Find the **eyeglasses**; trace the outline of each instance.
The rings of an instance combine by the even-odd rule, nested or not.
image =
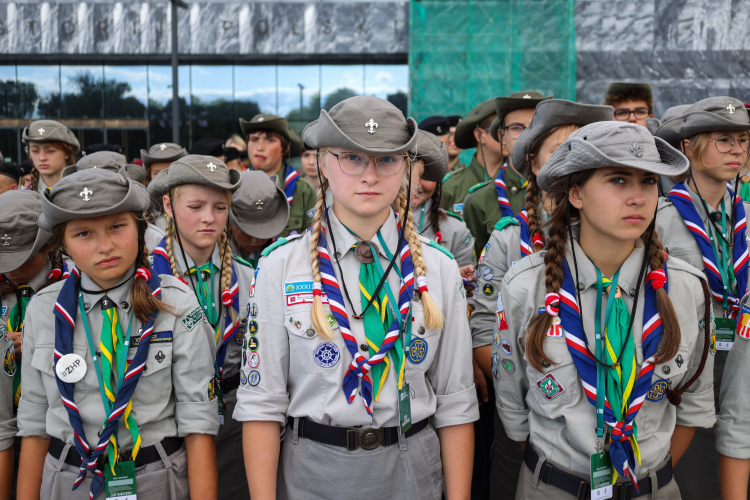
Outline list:
[[[708,142],[713,142],[718,152],[723,153],[727,153],[733,150],[735,145],[735,141],[738,141],[741,149],[746,152],[750,150],[750,136],[743,136],[735,140],[735,138],[730,136],[721,136],[716,139],[707,141]]]
[[[615,119],[619,121],[627,121],[630,117],[631,114],[635,116],[636,119],[644,119],[648,118],[649,114],[649,108],[641,107],[634,110],[630,110],[625,108],[620,108],[614,111],[614,115]]]
[[[360,153],[350,152],[336,153],[330,152],[331,155],[335,156],[343,173],[349,175],[360,175],[365,171],[368,161],[372,159],[378,173],[384,176],[392,176],[399,173],[405,161],[406,155],[402,154],[396,154],[372,156]]]
[[[506,131],[509,137],[513,139],[517,139],[525,129],[526,127],[522,125],[515,124],[507,127],[503,127],[502,130]]]
[[[411,186],[411,190],[412,194],[416,197],[421,198],[425,193],[423,189],[417,185],[412,184]]]

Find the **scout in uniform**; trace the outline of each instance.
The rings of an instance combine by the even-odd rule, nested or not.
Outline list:
[[[423,131],[428,132],[436,136],[442,143],[447,145],[451,133],[450,130],[450,123],[446,117],[437,115],[426,118],[419,123],[418,128]]]
[[[258,114],[249,121],[240,118],[240,126],[247,139],[249,158],[254,169],[265,172],[268,176],[277,175],[277,183],[285,192],[291,209],[287,226],[278,236],[284,236],[298,234],[310,227],[314,211],[316,191],[286,160],[300,155],[304,149],[303,143],[296,132],[290,128],[286,119],[271,114]]]
[[[203,308],[203,312],[215,335],[213,350],[218,381],[217,388],[220,429],[216,439],[219,479],[219,497],[224,498],[236,498],[248,490],[242,470],[236,466],[242,455],[242,426],[230,418],[236,399],[236,390],[240,383],[240,368],[247,324],[248,291],[253,281],[253,269],[244,261],[233,256],[230,246],[228,218],[232,195],[242,184],[240,171],[228,169],[224,163],[211,156],[189,155],[174,162],[149,183],[148,190],[153,200],[159,200],[163,204],[170,230],[152,254],[155,270],[160,274],[172,274],[189,285]]]
[[[477,414],[464,290],[457,265],[442,248],[417,234],[409,204],[410,161],[406,154],[417,142],[417,123],[382,98],[359,96],[342,101],[304,129],[305,142],[319,151],[321,183],[312,230],[266,250],[251,297],[251,320],[258,327],[247,346],[248,359],[234,417],[245,422],[245,456],[254,458],[246,463],[252,498],[269,497],[319,499],[354,497],[440,499],[445,481],[446,498],[468,498],[471,478],[473,427]],[[289,425],[278,462],[280,444],[274,429]],[[385,480],[368,481],[374,471]],[[330,193],[332,204],[326,207],[326,193]],[[399,219],[389,207],[395,202]]]
[[[80,148],[80,144],[72,131],[60,123],[52,120],[40,120],[32,122],[23,132],[22,139],[26,146],[26,151],[35,167],[31,174],[31,184],[30,189],[41,192],[50,187],[60,180],[64,168],[75,163],[75,158]]]
[[[18,435],[23,438],[18,485],[18,499],[94,499],[128,495],[142,499],[216,498],[215,451],[212,437],[218,430],[212,357],[206,354],[214,351],[213,335],[191,290],[171,276],[160,276],[150,267],[144,241],[146,223],[143,214],[149,206],[148,192],[141,184],[104,169],[89,169],[66,177],[42,194],[38,227],[51,234],[54,247],[70,255],[76,266],[67,279],[39,291],[28,306],[23,329],[22,388],[18,411]]]
[[[187,155],[187,151],[179,145],[172,143],[162,143],[153,145],[148,151],[142,149],[140,152],[143,165],[146,173],[146,177],[143,182],[147,186],[159,172],[168,168],[171,163]],[[151,209],[150,220],[149,222],[164,232],[166,232],[167,223],[166,216],[161,209],[161,204],[157,203]]]
[[[441,184],[447,167],[447,154],[444,144],[433,134],[421,130],[418,132],[415,161],[412,168],[411,205],[415,220],[415,228],[419,234],[436,242],[448,250],[454,257],[460,268],[467,266],[473,267],[473,237],[459,216],[439,208]]]
[[[608,106],[585,105],[558,99],[551,99],[539,102],[529,125],[516,140],[513,151],[513,164],[522,178],[528,182],[525,205],[520,214],[514,217],[504,217],[498,221],[479,259],[478,273],[478,286],[473,305],[471,324],[475,359],[490,381],[499,371],[492,372],[491,356],[492,346],[499,347],[499,338],[492,341],[497,318],[497,302],[502,281],[509,269],[523,258],[544,249],[546,240],[546,232],[542,229],[548,218],[550,198],[540,191],[536,179],[537,174],[555,150],[574,130],[590,123],[612,119],[612,108]],[[495,442],[492,456],[493,464],[491,491],[492,498],[502,498],[502,492],[514,493],[522,462],[522,452],[516,443],[508,439],[498,415],[495,411]]]
[[[451,115],[445,118],[448,120],[450,134],[446,146],[449,160],[448,164],[447,171],[457,171],[465,166],[459,161],[459,156],[462,150],[455,145],[455,134],[456,128],[463,119],[458,115]]]
[[[653,118],[653,90],[651,84],[647,83],[621,82],[613,82],[609,86],[606,92],[603,104],[614,107],[614,120],[621,121],[637,124],[647,128],[647,118]]]
[[[289,215],[289,208],[284,191],[277,185],[275,176],[270,177],[259,171],[249,171],[241,173],[242,185],[234,192],[229,216],[231,231],[231,238],[230,242],[234,255],[241,258],[250,265],[253,269],[257,267],[261,253],[283,229],[287,223]]]
[[[685,262],[665,255],[653,222],[658,200],[657,175],[678,175],[689,167],[685,156],[638,125],[611,121],[590,124],[574,132],[551,156],[537,176],[538,187],[553,197],[546,251],[536,253],[512,266],[502,281],[497,308],[496,340],[491,357],[498,411],[509,438],[524,444],[524,462],[515,498],[633,498],[678,500],[681,496],[671,470],[687,448],[697,427],[711,428],[715,421],[712,385],[712,357],[708,355],[709,333],[700,326],[710,322],[709,294],[701,273]]]
[[[490,135],[503,145],[509,161],[499,169],[493,181],[471,188],[464,201],[464,216],[467,226],[475,237],[475,254],[480,255],[485,246],[496,223],[503,217],[513,217],[520,212],[524,204],[526,182],[519,175],[513,166],[512,157],[515,142],[530,122],[537,105],[547,99],[538,92],[532,91],[519,91],[511,94],[507,97],[499,97],[495,99],[496,116],[490,127]]]
[[[302,169],[302,173],[303,177],[315,190],[319,189],[319,181],[317,177],[317,156],[316,152],[306,148],[300,156],[300,161]]]

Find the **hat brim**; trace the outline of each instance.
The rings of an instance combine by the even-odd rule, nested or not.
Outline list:
[[[27,144],[29,142],[36,142],[40,143],[53,142],[58,142],[63,143],[69,145],[72,149],[72,153],[74,156],[78,154],[80,150],[80,145],[77,141],[74,143],[61,139],[57,138],[31,138],[27,133],[30,127],[25,127],[22,133],[22,141]]]
[[[660,162],[643,161],[634,156],[633,160],[625,162],[612,159],[603,153],[592,144],[579,138],[568,139],[554,152],[542,168],[537,177],[537,183],[542,191],[548,191],[558,179],[578,172],[605,167],[619,167],[634,168],[659,175],[673,177],[686,172],[689,167],[689,161],[685,156],[662,139],[655,136],[655,144],[660,157]]]
[[[153,163],[171,163],[183,157],[188,155],[187,151],[183,148],[180,152],[174,155],[169,157],[163,158],[152,157],[148,155],[148,151],[143,149],[140,151],[141,157],[143,163],[144,175],[145,179],[145,170],[149,168]]]
[[[500,125],[500,119],[497,115],[492,122],[490,126],[489,131],[491,136],[496,142],[500,142],[500,137],[499,133]]]
[[[127,164],[116,171],[110,170],[132,180],[139,182],[146,178],[146,174],[145,169],[137,165]],[[61,177],[63,178],[75,173],[79,170],[75,164],[64,168]]]
[[[35,256],[49,240],[52,236],[52,232],[39,228],[34,243],[30,248],[13,252],[4,252],[0,253],[0,273],[8,273],[16,270],[25,264]]]
[[[262,122],[251,122],[240,118],[239,121],[241,129],[245,138],[251,133],[257,131],[272,131],[278,133],[290,143],[290,148],[289,157],[299,157],[304,150],[304,144],[300,136],[292,129],[288,126],[288,122],[282,118],[274,119]]]
[[[235,209],[231,210],[229,216],[231,222],[247,235],[262,239],[269,239],[279,235],[287,225],[290,214],[290,207],[286,200],[286,196],[283,190],[276,185],[277,194],[282,202],[279,204],[279,208],[273,216],[267,220],[260,221],[255,218],[251,218],[240,220],[235,214]]]
[[[377,155],[402,153],[410,151],[416,146],[417,141],[418,129],[416,121],[410,117],[406,119],[408,130],[410,134],[409,140],[404,144],[394,148],[370,148],[362,145],[353,140],[342,131],[329,115],[325,109],[321,109],[320,117],[307,125],[303,132],[304,142],[314,149],[318,149],[322,147],[339,147],[358,152]]]
[[[422,160],[424,164],[424,171],[421,177],[422,180],[434,182],[441,182],[447,170],[448,156],[445,146],[434,134],[421,130],[417,142],[416,146],[413,152],[416,160]]]
[[[210,180],[191,164],[176,160],[166,169],[158,173],[151,181],[148,186],[148,192],[155,206],[161,210],[163,196],[169,192],[172,188],[182,185],[189,184],[199,184],[218,189],[223,189],[233,193],[240,187],[242,181],[240,171],[233,169],[228,169],[230,179],[230,183],[218,183]],[[180,166],[179,173],[172,166],[179,163]]]
[[[655,133],[656,136],[661,138],[671,144],[678,144],[681,140],[689,138],[701,133],[740,131],[750,130],[750,123],[744,124],[738,123],[724,118],[717,114],[705,111],[694,111],[670,119],[663,122],[658,128]]]

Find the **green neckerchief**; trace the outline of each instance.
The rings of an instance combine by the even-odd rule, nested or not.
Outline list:
[[[25,314],[28,304],[34,294],[34,290],[29,285],[19,285],[15,291],[16,297],[16,303],[11,310],[9,316],[7,323],[7,330],[10,332],[17,332],[22,331]],[[18,406],[21,388],[21,369],[16,369],[13,382],[14,405]],[[2,303],[0,299],[0,308],[2,307]]]
[[[218,317],[219,313],[215,302],[216,298],[214,292],[214,285],[215,281],[212,276],[212,274],[219,271],[210,259],[207,263],[202,266],[193,266],[188,269],[188,274],[195,274],[198,279],[198,285],[196,288],[196,295],[210,324],[214,327],[218,322]],[[204,272],[206,275],[204,278]],[[210,286],[206,283],[210,283]]]
[[[740,196],[746,201],[750,201],[750,182],[742,182],[741,180]]]
[[[721,253],[718,252],[711,221],[708,225],[708,232],[709,238],[719,270],[723,287],[723,308],[725,312],[728,310],[728,293],[730,289],[736,294],[736,279],[733,267],[732,257],[727,244],[727,225],[725,204],[723,198],[720,205],[722,217],[721,226],[722,233],[720,238],[721,244]],[[709,218],[711,214],[707,214]]]

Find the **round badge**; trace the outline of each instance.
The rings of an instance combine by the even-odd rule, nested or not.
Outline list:
[[[292,230],[289,231],[288,236],[293,236],[299,234],[297,230],[292,229]]]
[[[257,338],[255,337],[251,337],[248,341],[248,349],[253,352],[257,351],[257,350],[259,346],[259,342]]]
[[[324,342],[317,346],[314,351],[314,360],[320,367],[329,368],[337,364],[340,358],[340,352],[338,348],[335,344],[328,342]]]
[[[247,365],[252,368],[257,368],[259,365],[259,354],[256,352],[252,352],[248,357],[247,361]]]
[[[492,371],[493,377],[495,381],[499,381],[500,379],[500,374],[499,370],[497,366],[493,366],[492,369]]]
[[[257,386],[260,382],[261,377],[259,372],[254,370],[249,373],[249,374],[247,378],[248,380],[249,385],[253,386]]]
[[[497,350],[493,349],[492,352],[492,359],[493,365],[498,365],[500,361],[499,354],[499,353]]]
[[[243,345],[243,342],[245,334],[245,327],[241,327],[239,328],[238,328],[234,338],[236,345],[241,346]]]
[[[502,339],[500,342],[500,347],[503,353],[506,355],[510,356],[512,353],[512,347],[510,343],[507,339]]]
[[[258,314],[258,308],[257,303],[251,303],[253,304],[248,304],[248,308],[249,316],[252,318],[256,318]]]
[[[247,383],[247,378],[243,371],[240,371],[240,381],[241,385],[246,385]]]
[[[412,364],[419,364],[425,360],[428,349],[428,345],[427,342],[420,338],[416,338],[412,340],[409,349],[409,353],[408,358]]]
[[[513,374],[515,370],[515,366],[512,360],[503,359],[501,363],[502,366],[508,374]]]
[[[482,271],[482,277],[485,281],[489,281],[493,279],[494,275],[494,271],[491,267],[487,267],[485,266]]]
[[[55,369],[57,375],[60,380],[66,383],[75,383],[83,379],[87,371],[87,366],[83,358],[77,354],[71,353],[64,356],[57,361]],[[6,365],[8,361],[8,352],[7,349],[4,361],[4,370],[7,375]]]
[[[258,329],[259,329],[257,321],[252,321],[248,322],[247,331],[248,331],[250,335],[255,335],[258,333]]]
[[[498,332],[494,332],[493,335],[493,345],[500,348],[501,342]]]
[[[487,283],[482,287],[482,291],[484,295],[489,297],[493,295],[495,290],[493,285],[491,283]]]

